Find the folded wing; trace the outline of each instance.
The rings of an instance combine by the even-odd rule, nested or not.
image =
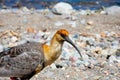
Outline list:
[[[42,70],[44,62],[44,57],[42,46],[40,43],[34,42],[27,42],[27,43],[17,46],[11,48],[7,50],[0,53],[0,76],[3,77],[21,77],[25,75],[29,74],[34,71],[37,67],[39,65]]]

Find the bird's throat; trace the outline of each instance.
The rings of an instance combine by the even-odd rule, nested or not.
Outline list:
[[[58,58],[60,55],[62,50],[63,42],[58,42],[60,41],[56,40],[56,38],[54,38],[51,40],[51,44],[49,46],[47,45],[43,45],[44,50],[45,62],[45,66],[49,65],[55,61],[57,58],[58,60]]]

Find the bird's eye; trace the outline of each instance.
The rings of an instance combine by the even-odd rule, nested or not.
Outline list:
[[[65,37],[65,35],[63,34],[59,34],[62,36],[60,37]]]

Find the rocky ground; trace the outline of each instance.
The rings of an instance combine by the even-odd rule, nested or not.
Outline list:
[[[46,68],[40,73],[32,78],[31,80],[120,80],[120,14],[108,14],[104,11],[96,11],[84,10],[74,11],[72,14],[68,15],[58,15],[54,14],[49,10],[48,9],[42,10],[30,10],[26,8],[23,8],[19,10],[0,10],[0,51],[3,51],[3,49],[21,44],[28,40],[31,41],[38,41],[42,43],[47,42],[48,44],[50,40],[53,35],[56,31],[57,30],[63,28],[67,29],[70,33],[70,37],[79,48],[83,57],[83,62],[81,59],[78,54],[73,47],[66,43],[65,44],[63,48],[62,54],[58,60],[50,66]],[[1,76],[0,80],[9,80],[9,78],[2,78]]]

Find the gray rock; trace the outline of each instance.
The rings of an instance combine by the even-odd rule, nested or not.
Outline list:
[[[72,36],[73,39],[78,39],[79,38],[79,34],[77,33],[73,35]]]
[[[94,46],[95,46],[95,39],[94,38],[90,38],[86,41],[87,45]]]
[[[120,7],[118,6],[112,6],[105,9],[105,10],[107,14],[113,15],[120,14]]]
[[[62,2],[57,3],[52,9],[52,12],[56,14],[71,14],[73,11],[73,7],[68,3]]]
[[[87,15],[87,12],[84,10],[80,10],[80,12],[78,12],[82,15]]]
[[[117,57],[120,57],[120,49],[117,49],[115,53]]]
[[[0,44],[0,52],[2,52],[4,48],[3,49],[3,45]]]
[[[111,55],[109,59],[109,62],[112,63],[116,62],[117,60],[117,58],[115,56]]]
[[[84,19],[83,19],[79,22],[84,25],[86,24],[86,20]]]
[[[59,21],[57,23],[56,21],[54,25],[57,27],[64,25],[64,23]]]

